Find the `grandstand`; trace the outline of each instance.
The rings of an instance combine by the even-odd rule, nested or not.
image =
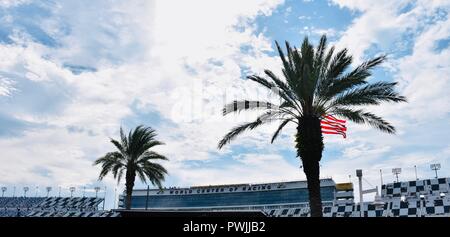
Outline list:
[[[33,209],[33,207],[42,202],[45,198],[39,198],[41,197],[36,198],[16,197],[4,197],[0,198],[0,217],[20,217],[27,216],[29,212]]]
[[[351,183],[342,188],[336,187],[335,199],[332,206],[324,206],[323,211],[325,217],[361,217],[359,216],[370,217],[425,217],[450,216],[450,178],[433,178],[435,179],[416,180],[410,181],[389,183],[382,186],[381,191],[381,196],[377,196],[373,202],[364,202],[362,215],[360,211],[360,204],[354,203],[353,186]],[[304,217],[309,216],[309,207],[299,207],[297,208],[273,208],[263,210],[267,215],[273,217]]]
[[[120,214],[116,212],[100,210],[99,206],[104,202],[104,198],[88,197],[46,197],[48,198],[40,197],[0,197],[0,217],[116,217]]]

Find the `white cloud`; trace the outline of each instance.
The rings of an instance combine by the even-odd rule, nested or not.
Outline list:
[[[28,3],[31,1],[29,0],[0,0],[0,7],[4,7],[5,8],[17,6],[23,4]]]
[[[447,59],[450,58],[450,48],[446,48],[439,50],[436,49],[436,44],[438,40],[450,38],[450,19],[445,21],[439,22],[430,27],[417,37],[414,45],[412,54],[401,58],[395,61],[398,66],[398,76],[405,95],[409,98],[409,104],[404,106],[405,112],[410,117],[420,121],[426,119],[430,120],[435,119],[441,119],[447,117],[450,112],[450,96],[448,92],[450,89],[450,79],[448,76],[450,73],[450,67]]]
[[[313,19],[309,16],[302,15],[297,18],[300,20],[309,20]]]
[[[31,82],[43,85],[54,84],[57,91],[67,96],[59,110],[40,115],[16,102],[18,108],[7,112],[13,117],[42,126],[24,132],[19,138],[0,138],[0,146],[4,153],[0,160],[11,165],[1,167],[1,173],[5,175],[2,183],[11,185],[17,183],[76,185],[95,182],[99,169],[91,166],[92,160],[113,148],[107,138],[117,136],[118,129],[126,117],[135,116],[130,106],[136,102],[139,108],[151,107],[172,125],[161,125],[158,130],[161,140],[169,144],[158,149],[176,163],[188,160],[208,160],[211,152],[217,152],[216,145],[219,139],[234,123],[225,123],[219,126],[216,120],[211,120],[210,116],[217,116],[224,102],[225,88],[234,88],[242,92],[248,82],[242,83],[240,66],[246,67],[251,72],[260,71],[268,64],[279,64],[263,52],[271,50],[270,43],[262,34],[256,34],[252,21],[259,14],[269,15],[281,1],[238,1],[215,3],[208,1],[175,2],[161,1],[153,3],[142,1],[113,4],[99,1],[88,6],[82,2],[65,1],[52,5],[50,17],[42,20],[43,31],[58,41],[58,47],[48,47],[34,41],[24,32],[17,34],[12,45],[0,45],[1,54],[0,71],[13,86],[15,81],[19,81],[17,95],[23,95],[22,87]],[[187,98],[177,97],[177,91],[187,88],[190,93],[197,80],[202,82],[205,94],[201,100],[206,108],[218,108],[214,111],[206,111],[204,117],[185,122],[173,117],[174,105]],[[97,70],[75,74],[63,67],[67,64],[93,67]],[[244,45],[251,53],[244,53],[240,50]],[[173,171],[174,176],[180,177],[184,174]],[[51,103],[56,102],[61,98],[54,98]],[[46,90],[42,96],[50,95]],[[1,88],[8,88],[4,82]],[[192,105],[188,100],[185,106]]]
[[[312,33],[320,36],[325,34],[326,35],[328,36],[326,37],[333,37],[337,36],[338,32],[336,32],[336,30],[332,28],[322,29],[314,29],[316,28],[312,29]]]
[[[372,47],[376,47],[383,52],[396,53],[399,49],[403,49],[402,44],[412,36],[414,32],[418,32],[429,23],[438,20],[439,15],[437,11],[442,10],[447,11],[450,5],[445,1],[416,1],[414,4],[409,1],[374,1],[344,0],[334,0],[333,2],[341,7],[345,7],[362,13],[359,17],[355,18],[338,42],[339,46],[349,48],[351,53],[355,56],[356,62],[361,62],[365,55],[366,51]]]
[[[285,158],[277,154],[263,154],[249,153],[234,157],[235,162],[219,167],[194,167],[176,164],[177,163],[168,164],[172,172],[176,172],[180,185],[207,185],[218,184],[247,183],[270,182],[274,182],[298,180],[304,179],[304,173],[297,167],[292,165],[285,161]]]
[[[14,82],[8,79],[1,76],[0,77],[0,96],[10,96],[13,91],[15,90],[13,86],[14,84]]]

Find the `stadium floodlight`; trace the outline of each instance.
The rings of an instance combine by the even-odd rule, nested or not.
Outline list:
[[[441,169],[441,165],[438,163],[434,164],[432,164],[431,163],[430,168],[435,171],[436,175],[435,179],[436,178],[438,178],[437,170],[440,170]]]
[[[71,199],[73,196],[73,192],[75,192],[76,188],[74,187],[70,187],[70,189],[69,189],[71,193]]]
[[[96,195],[95,197],[97,198],[98,197],[98,193],[100,189],[101,188],[97,186],[94,188]]]
[[[29,191],[29,187],[24,187],[23,189],[24,193],[24,197],[26,197],[26,193]]]
[[[396,181],[399,182],[398,177],[398,176],[401,172],[402,171],[401,168],[394,168],[393,170],[392,168],[392,172],[396,177]]]
[[[3,187],[1,188],[2,192],[2,197],[4,197],[4,193],[7,191],[7,187]]]
[[[46,187],[47,195],[48,198],[49,196],[49,194],[52,189],[52,187]]]

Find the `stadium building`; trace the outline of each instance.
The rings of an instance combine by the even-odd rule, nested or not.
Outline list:
[[[169,211],[263,211],[272,209],[301,208],[307,207],[309,201],[307,185],[306,181],[293,181],[291,182],[286,182],[255,184],[236,184],[224,185],[196,186],[188,188],[178,188],[174,187],[159,189],[141,189],[133,190],[132,197],[132,209],[137,210]],[[331,179],[323,179],[320,181],[323,206],[332,206],[335,197],[336,187],[336,183]],[[125,208],[125,196],[120,194],[119,201],[119,208]]]

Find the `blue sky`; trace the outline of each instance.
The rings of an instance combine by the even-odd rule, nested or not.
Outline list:
[[[91,195],[95,186],[107,187],[108,207],[112,207],[113,189],[123,190],[110,176],[101,182],[97,181],[98,167],[92,167],[93,160],[113,149],[108,138],[117,137],[120,126],[129,129],[142,123],[154,127],[165,144],[157,150],[171,159],[165,164],[170,171],[165,186],[176,186],[244,182],[265,182],[298,179],[305,179],[295,156],[293,138],[295,127],[289,125],[275,144],[269,142],[276,123],[245,134],[223,150],[217,150],[217,141],[231,128],[240,122],[254,119],[257,113],[225,117],[220,116],[221,105],[234,99],[267,98],[267,92],[243,78],[249,74],[261,74],[265,68],[280,73],[280,63],[274,48],[274,40],[299,45],[306,35],[315,43],[322,34],[327,34],[330,43],[339,48],[347,47],[354,56],[354,66],[375,55],[387,54],[390,60],[375,71],[371,80],[395,81],[399,83],[398,90],[409,99],[409,103],[369,109],[391,121],[399,129],[396,136],[383,134],[368,127],[350,123],[348,138],[327,136],[321,175],[340,182],[352,179],[356,168],[364,169],[368,183],[378,185],[379,169],[383,170],[385,182],[394,180],[390,170],[395,167],[403,167],[402,179],[414,178],[414,164],[422,177],[432,177],[429,164],[439,162],[443,167],[440,173],[449,177],[450,95],[450,86],[450,25],[448,1],[427,1],[291,0],[210,1],[205,0],[181,1],[108,0],[90,1],[63,1],[0,0],[0,148],[1,152],[0,185],[21,190],[23,186],[40,187],[38,192],[44,194],[44,186],[62,187],[65,195],[69,186],[76,186],[80,195],[84,186]],[[145,187],[141,182],[136,187]]]

